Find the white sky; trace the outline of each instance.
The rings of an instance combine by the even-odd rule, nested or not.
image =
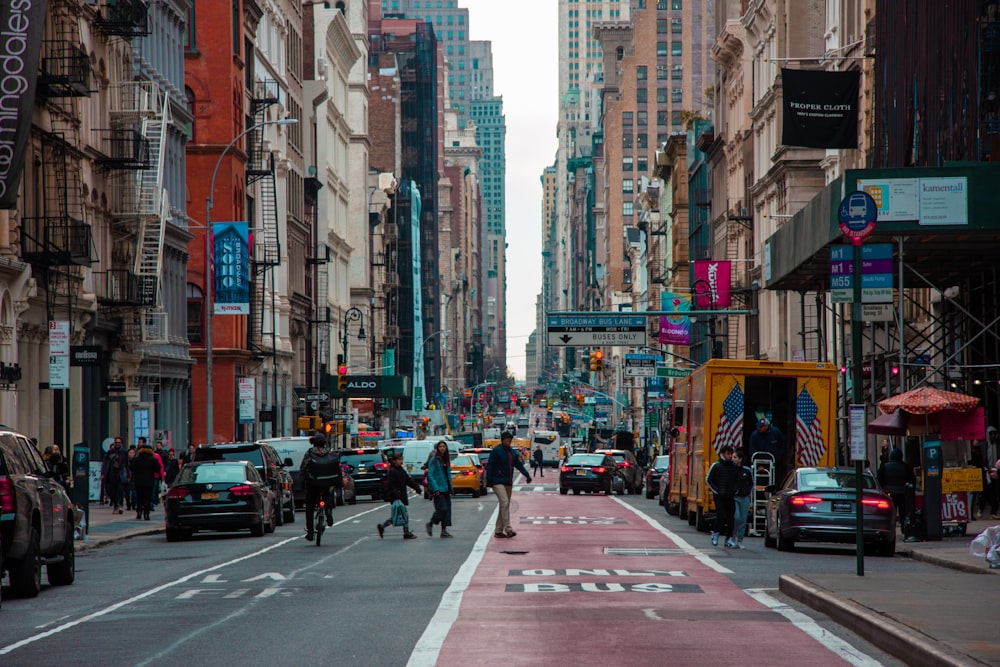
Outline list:
[[[491,40],[494,66],[494,93],[503,97],[507,131],[506,141],[507,321],[507,360],[509,371],[522,380],[525,376],[525,345],[535,325],[535,301],[541,289],[541,242],[542,192],[540,179],[543,169],[553,163],[557,147],[558,85],[558,3],[547,0],[459,0],[458,4],[469,9],[470,40]]]

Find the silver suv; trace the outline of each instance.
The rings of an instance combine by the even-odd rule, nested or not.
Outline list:
[[[10,592],[21,597],[36,597],[41,590],[41,566],[46,564],[49,584],[57,586],[72,584],[75,578],[74,524],[71,500],[54,473],[48,469],[35,445],[24,435],[0,425],[0,578],[5,570],[10,576]]]

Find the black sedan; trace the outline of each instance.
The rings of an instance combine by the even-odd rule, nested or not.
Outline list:
[[[610,456],[602,454],[580,453],[571,455],[568,461],[560,467],[560,479],[559,490],[561,494],[565,495],[571,490],[576,494],[585,491],[593,493],[598,493],[602,492],[609,495],[614,491],[621,495],[624,490],[624,480],[619,472],[616,461]]]
[[[658,455],[654,461],[652,466],[646,471],[645,478],[645,489],[646,487],[645,498],[650,499],[656,497],[660,487],[660,478],[665,475],[669,469],[669,455]]]
[[[277,521],[274,493],[262,479],[253,464],[245,461],[198,461],[184,465],[168,492],[165,508],[165,532],[168,541],[176,541],[199,530],[230,531],[248,529],[253,536],[258,537],[273,531]]]
[[[852,467],[826,467],[822,468],[800,468],[789,474],[783,486],[769,496],[767,503],[765,546],[785,551],[793,549],[796,541],[854,543],[856,539],[856,474]],[[867,471],[862,477],[863,491],[863,529],[866,545],[871,545],[876,556],[894,556],[896,535],[896,514],[890,497],[880,489],[873,475]]]

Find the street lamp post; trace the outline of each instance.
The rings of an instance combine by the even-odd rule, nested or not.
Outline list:
[[[715,310],[716,296],[715,290],[707,279],[696,279],[691,287],[694,291],[696,299],[700,296],[707,296],[709,300],[709,310]],[[709,340],[710,344],[708,358],[711,359],[715,358],[716,336],[716,326],[715,317],[713,314],[709,320]],[[700,292],[696,289],[699,285],[703,285],[706,289]]]
[[[290,125],[299,122],[295,117],[271,121],[267,121],[248,127],[231,140],[221,152],[214,168],[208,195],[206,199],[205,234],[204,250],[205,254],[204,300],[206,305],[205,340],[206,400],[206,436],[208,445],[214,441],[213,366],[213,341],[212,324],[214,313],[214,287],[212,283],[213,271],[212,249],[211,245],[212,233],[211,213],[214,206],[214,194],[216,178],[223,159],[231,148],[241,139],[251,132],[266,125]],[[271,415],[274,420],[276,415]]]
[[[357,337],[359,341],[364,341],[366,337],[363,322],[363,313],[359,308],[352,306],[345,312],[342,330],[341,341],[344,358],[344,363],[349,366],[349,359],[348,355],[349,343],[349,323],[355,321],[360,322]],[[343,404],[346,410],[347,402],[347,396],[343,396]]]

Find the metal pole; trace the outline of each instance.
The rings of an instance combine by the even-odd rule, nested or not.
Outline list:
[[[863,346],[861,310],[862,256],[862,246],[860,240],[855,240],[853,256],[853,301],[852,305],[853,315],[851,323],[852,345],[852,399],[854,404],[859,405],[863,403],[862,366]],[[855,459],[856,485],[855,501],[856,529],[856,564],[858,576],[864,576],[863,483],[864,459]]]

